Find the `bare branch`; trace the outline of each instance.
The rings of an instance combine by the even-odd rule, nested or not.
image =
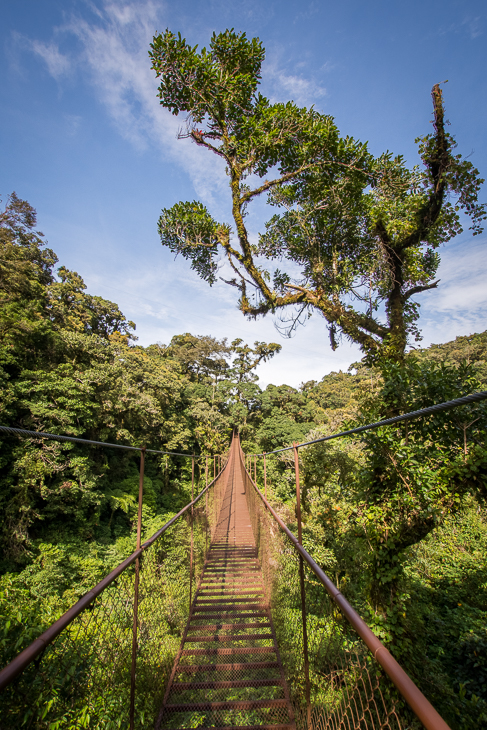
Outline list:
[[[224,159],[228,164],[229,162],[228,158],[225,153],[209,143],[205,141],[203,133],[199,133],[198,130],[193,129],[188,135],[184,135],[184,137],[189,137],[200,146],[203,146],[210,150]]]
[[[436,288],[440,281],[439,279],[431,284],[427,285],[419,285],[412,288],[406,292],[403,296],[403,301],[407,301],[411,296],[418,293]]]
[[[267,181],[260,187],[246,193],[240,197],[241,204],[247,202],[252,198],[261,194],[269,189],[285,182],[300,174],[304,171],[316,165],[318,163],[311,163],[313,164],[306,165],[296,170],[271,181]]]

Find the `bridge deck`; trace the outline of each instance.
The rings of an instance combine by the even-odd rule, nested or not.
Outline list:
[[[238,443],[236,439],[231,450],[228,481],[214,535],[178,653],[157,725],[161,729],[206,728],[230,730],[256,728],[267,728],[271,730],[290,730],[294,727],[294,718],[280,657],[269,607],[267,602],[239,464]]]

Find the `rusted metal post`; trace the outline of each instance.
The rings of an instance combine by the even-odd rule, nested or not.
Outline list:
[[[194,508],[192,503],[191,507],[191,527],[190,550],[190,574],[189,597],[189,612],[191,611],[192,599],[192,592],[193,570],[193,551],[194,545],[193,528],[193,524]],[[194,485],[195,463],[195,457],[193,453],[192,458],[192,475],[191,498],[191,503],[194,499]]]
[[[217,508],[217,497],[216,486],[213,478],[213,488],[212,486],[213,494],[213,506],[214,518],[214,522],[213,535],[216,529],[218,513]],[[209,468],[211,469],[211,462]],[[211,479],[211,475],[209,478]]]
[[[308,728],[311,728],[310,683],[307,626],[306,613],[306,601],[304,575],[304,565],[302,556],[300,554],[299,561],[302,618],[303,630],[303,645],[306,691],[307,717]],[[296,513],[298,525],[298,540],[300,545],[302,545],[302,528],[300,496],[299,460],[297,444],[294,441],[293,446],[295,469],[296,491]]]
[[[254,455],[254,481],[255,485],[257,483],[256,474],[256,455]]]
[[[264,476],[264,494],[266,501],[267,499],[267,488],[266,469],[266,452],[264,452],[263,455]]]
[[[206,549],[205,558],[208,551],[208,527],[209,523],[208,502],[208,456],[206,456],[205,475],[205,480],[206,494],[205,492],[206,500]]]
[[[216,508],[216,518],[218,518],[219,512],[219,499],[217,505],[217,487],[216,482],[215,482],[214,487],[215,500]],[[214,455],[213,460],[213,478],[214,482],[216,479],[216,455]]]
[[[138,628],[138,610],[140,559],[138,556],[135,562],[134,598],[133,617],[132,651],[131,672],[130,707],[129,714],[130,730],[134,730],[135,724],[135,705],[136,671],[137,638]],[[139,477],[138,517],[137,528],[137,551],[141,546],[142,510],[144,477],[145,455],[146,447],[142,447],[141,451]]]

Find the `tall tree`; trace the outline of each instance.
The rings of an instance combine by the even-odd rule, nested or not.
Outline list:
[[[259,379],[254,371],[261,362],[266,362],[271,359],[282,350],[282,346],[276,343],[269,343],[254,341],[254,349],[243,342],[242,338],[237,338],[231,342],[231,352],[235,355],[232,364],[231,373],[238,384],[249,382],[255,382]]]
[[[260,363],[268,361],[281,351],[282,347],[278,344],[255,341],[253,348],[238,338],[231,342],[231,350],[233,358],[228,374],[228,379],[223,385],[229,404],[232,424],[239,427],[240,432],[243,437],[248,436],[249,428],[249,422],[255,426],[255,420],[261,416],[261,390],[257,383],[258,377],[255,371]]]
[[[0,213],[0,373],[0,377],[8,379],[18,373],[19,367],[36,362],[47,347],[47,342],[52,339],[52,323],[47,319],[48,287],[54,282],[53,268],[57,261],[55,253],[45,246],[42,233],[35,230],[37,221],[35,209],[26,201],[19,199],[15,192],[10,195],[4,208]],[[2,387],[2,398],[6,389]]]
[[[364,145],[349,137],[341,138],[333,119],[312,109],[298,108],[294,103],[272,104],[258,92],[264,51],[259,39],[229,30],[212,36],[208,50],[191,46],[168,30],[154,38],[150,52],[153,68],[161,81],[159,88],[160,103],[174,114],[187,113],[186,130],[179,135],[224,159],[229,183],[234,226],[216,221],[201,202],[181,202],[163,211],[158,223],[162,244],[191,261],[192,268],[211,285],[216,281],[219,257],[222,253],[235,275],[226,282],[240,290],[239,309],[250,318],[283,311],[288,334],[304,315],[318,312],[326,319],[333,349],[337,347],[340,334],[359,345],[368,356],[402,362],[409,338],[419,337],[416,295],[437,287],[438,247],[462,231],[461,210],[471,217],[473,234],[481,233],[486,208],[477,201],[482,180],[471,162],[454,153],[455,141],[445,130],[443,99],[439,85],[433,86],[434,132],[418,139],[423,167],[408,168],[403,158],[386,153],[375,160]],[[279,212],[271,218],[257,244],[251,244],[244,219],[250,202],[265,193]],[[262,180],[254,188],[248,184],[251,174]]]
[[[226,339],[219,340],[210,336],[195,336],[188,333],[181,335],[174,335],[168,347],[164,347],[163,352],[165,357],[174,358],[183,366],[184,370],[198,381],[202,381],[216,385],[225,375],[229,366],[226,359],[230,352]]]

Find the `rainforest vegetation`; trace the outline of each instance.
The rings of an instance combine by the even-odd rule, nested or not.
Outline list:
[[[223,260],[228,274],[220,277],[239,294],[237,305],[246,318],[277,315],[286,334],[291,334],[306,318],[317,315],[325,320],[333,351],[345,339],[358,345],[365,356],[352,374],[326,376],[321,383],[305,384],[286,398],[280,388],[267,388],[254,418],[255,432],[247,435],[256,451],[267,450],[291,439],[335,431],[351,421],[373,421],[455,397],[482,386],[481,358],[466,356],[482,336],[429,352],[418,352],[420,295],[439,286],[440,247],[469,227],[474,236],[482,232],[487,209],[477,198],[484,181],[470,160],[457,153],[455,137],[448,131],[441,84],[432,86],[433,130],[417,138],[419,164],[410,168],[403,157],[386,151],[375,158],[362,141],[341,135],[332,116],[289,103],[273,103],[260,92],[265,51],[259,40],[231,30],[213,34],[207,47],[199,49],[168,29],[154,37],[149,56],[158,81],[160,105],[175,115],[187,115],[179,138],[223,159],[232,221],[217,221],[200,201],[182,201],[163,209],[158,223],[162,245],[188,260],[193,270],[211,286]],[[310,551],[328,559],[340,587],[351,595],[377,633],[388,642],[452,725],[476,727],[485,714],[484,636],[480,623],[472,625],[462,612],[468,604],[471,616],[486,606],[461,599],[454,605],[442,595],[442,579],[434,580],[427,569],[412,568],[428,551],[437,552],[439,535],[466,534],[473,523],[462,521],[467,513],[481,526],[486,493],[485,405],[424,419],[399,428],[372,431],[358,441],[342,441],[302,450],[305,507]],[[274,212],[255,242],[250,238],[246,220],[253,202],[264,195]],[[274,465],[275,494],[284,501],[292,496],[292,471],[280,462]],[[431,643],[431,636],[455,637],[456,650]],[[470,657],[471,674],[466,665],[459,655]],[[279,407],[271,400],[279,393]],[[421,596],[429,607],[422,611]]]
[[[169,30],[155,37],[149,55],[158,78],[160,103],[175,114],[186,113],[186,129],[180,136],[225,159],[234,227],[216,221],[198,200],[163,209],[158,225],[162,244],[185,258],[202,278],[213,285],[224,259],[243,314],[251,318],[283,312],[282,326],[288,334],[313,313],[324,318],[333,350],[343,337],[359,345],[365,357],[346,372],[334,372],[295,388],[285,385],[259,386],[256,367],[280,353],[280,344],[219,340],[207,334],[180,333],[167,344],[137,345],[136,328],[113,302],[88,294],[81,275],[62,266],[39,232],[34,207],[12,193],[0,215],[0,418],[2,425],[211,457],[227,450],[233,428],[239,429],[244,452],[259,453],[487,389],[487,331],[421,350],[417,295],[438,286],[439,247],[461,232],[469,216],[473,235],[481,232],[486,209],[476,200],[482,181],[472,163],[455,153],[455,139],[445,131],[443,96],[438,84],[433,89],[433,132],[418,139],[422,166],[409,169],[401,156],[372,156],[364,143],[341,137],[332,118],[292,104],[272,104],[258,92],[264,50],[259,41],[230,31],[213,36],[208,50],[193,48]],[[473,729],[487,724],[487,408],[484,402],[391,427],[302,449],[304,544],[454,729]],[[0,461],[1,550],[0,563],[0,659],[3,665],[134,549],[138,490],[138,455],[87,445],[2,435]],[[147,456],[143,513],[143,533],[149,536],[190,500],[191,461],[180,456]],[[288,452],[267,459],[268,488],[272,500],[293,528],[295,500],[294,466]],[[276,211],[256,243],[250,243],[245,221],[249,203],[264,193]],[[195,476],[201,486],[205,472],[198,466]],[[257,477],[262,483],[262,461],[258,460]]]
[[[444,344],[410,351],[402,365],[377,366],[356,362],[349,372],[335,372],[295,388],[286,385],[259,387],[255,366],[281,350],[277,344],[218,341],[208,335],[180,334],[167,345],[137,346],[134,327],[114,303],[86,293],[81,276],[61,266],[36,229],[35,209],[12,193],[1,215],[1,422],[5,425],[188,453],[215,455],[226,451],[233,427],[239,428],[245,452],[258,453],[385,416],[392,405],[404,412],[487,387],[487,331]],[[486,408],[481,404],[365,435],[302,449],[304,544],[400,660],[454,728],[474,728],[487,711],[486,626],[487,611]],[[1,656],[3,665],[134,549],[138,480],[138,455],[77,444],[2,435],[0,493],[2,517],[0,604],[2,617]],[[143,533],[150,535],[190,499],[190,462],[180,457],[147,457]],[[286,454],[267,458],[269,491],[274,504],[285,511],[293,527],[295,490],[293,463]],[[262,460],[256,470],[262,483]]]

